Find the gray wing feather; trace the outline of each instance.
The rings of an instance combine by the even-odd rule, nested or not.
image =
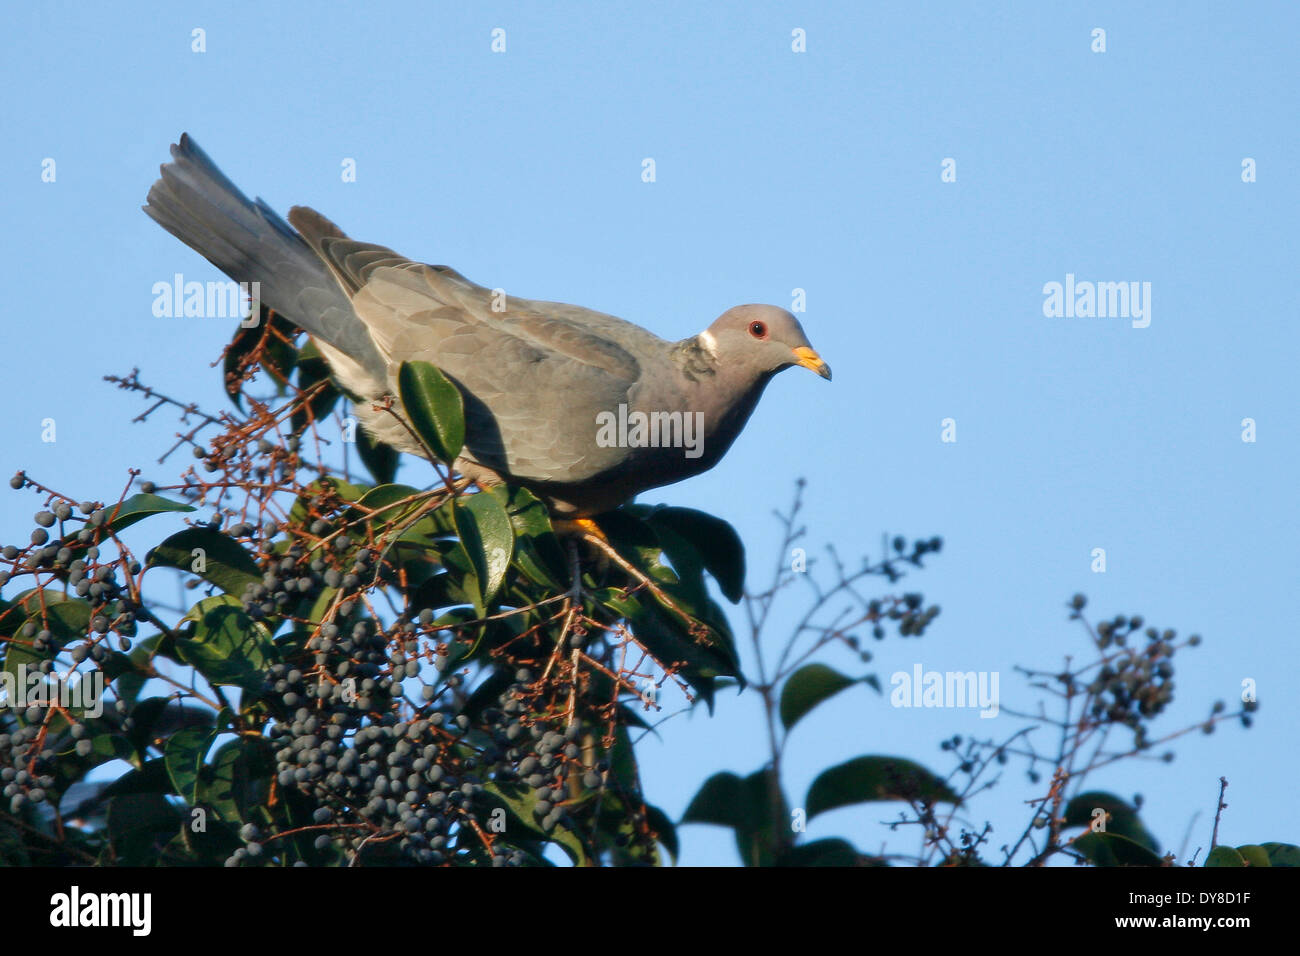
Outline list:
[[[350,262],[362,284],[352,303],[380,351],[394,363],[419,359],[431,362],[459,384],[466,396],[467,450],[476,462],[515,478],[565,483],[586,480],[620,464],[627,450],[596,445],[597,415],[629,402],[629,393],[641,378],[642,368],[630,351],[583,325],[581,310],[553,313],[538,302],[533,309],[510,303],[504,312],[492,312],[492,292],[466,280],[453,270],[406,261],[399,264],[371,262],[355,249],[333,260]],[[331,244],[332,257],[343,250]]]

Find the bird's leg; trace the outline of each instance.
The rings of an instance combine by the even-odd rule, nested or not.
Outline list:
[[[572,584],[567,596],[576,605],[581,608],[583,593],[581,575],[581,564],[576,541],[573,537],[568,537],[567,542],[571,568]]]
[[[579,539],[588,544],[594,539],[609,545],[609,540],[596,522],[586,518],[570,519],[552,518],[552,526],[556,534],[566,540],[572,556],[575,541]],[[598,578],[608,571],[608,561],[600,550],[591,549],[587,555],[595,560],[595,572]],[[575,579],[580,582],[580,574],[575,571]],[[575,588],[580,588],[579,584],[575,583]],[[575,562],[579,558],[570,558]]]
[[[689,614],[679,607],[676,602],[641,571],[622,558],[596,522],[586,518],[573,519],[553,519],[552,525],[558,534],[566,535],[573,561],[577,561],[574,537],[580,538],[594,550],[598,561],[605,569],[610,561],[620,567],[642,586],[646,588],[664,605],[675,612],[693,628],[697,626]],[[575,571],[575,588],[580,590],[580,579]]]

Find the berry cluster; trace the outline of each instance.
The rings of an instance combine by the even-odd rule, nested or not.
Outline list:
[[[393,642],[369,620],[358,620],[346,629],[327,621],[305,645],[312,658],[298,666],[281,662],[270,667],[263,695],[280,715],[269,725],[268,738],[276,745],[276,784],[312,801],[318,851],[335,846],[351,854],[376,841],[394,841],[401,856],[413,862],[438,864],[448,859],[450,843],[466,828],[489,839],[502,830],[499,802],[484,798],[486,783],[523,786],[532,792],[535,826],[548,833],[565,820],[566,782],[575,774],[587,790],[599,790],[608,764],[602,760],[583,768],[577,721],[560,732],[532,716],[538,695],[532,671],[521,668],[475,721],[456,709],[455,694],[462,675],[445,673],[450,659],[445,643],[436,646],[434,670],[444,673],[439,683],[423,683],[421,631],[413,620],[397,623]],[[229,866],[257,860],[265,837],[257,829],[244,828],[245,845],[229,857]],[[410,706],[412,719],[401,718],[405,678],[420,680],[422,704]],[[521,864],[528,858],[518,851],[493,851],[493,865]],[[339,619],[348,619],[355,609],[346,601],[339,608]],[[425,609],[416,619],[431,622],[432,610]]]
[[[40,708],[28,708],[39,712],[29,716],[27,726],[14,726],[11,733],[0,733],[0,783],[4,784],[3,795],[11,812],[17,814],[28,804],[41,805],[47,800],[47,793],[55,784],[55,778],[52,774],[56,753],[53,747],[47,745],[42,733]],[[90,744],[88,740],[78,739],[78,753],[82,753],[82,744]],[[85,728],[75,724],[84,733]]]

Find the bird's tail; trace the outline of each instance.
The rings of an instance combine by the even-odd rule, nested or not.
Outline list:
[[[347,295],[309,244],[262,200],[250,201],[219,169],[186,133],[171,149],[172,162],[161,166],[160,177],[150,188],[144,212],[234,280],[258,284],[260,301],[335,349],[382,382],[386,366],[363,324],[357,317]]]

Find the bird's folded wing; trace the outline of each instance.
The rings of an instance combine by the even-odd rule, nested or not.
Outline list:
[[[401,361],[430,361],[460,385],[466,401],[467,451],[475,461],[509,476],[561,483],[583,482],[625,462],[628,450],[598,444],[598,413],[616,412],[643,375],[641,365],[617,340],[639,335],[657,343],[656,337],[622,320],[566,305],[500,297],[448,267],[413,262],[387,248],[346,238],[332,223],[312,211],[296,206],[289,217],[351,296],[353,307],[394,374]]]

